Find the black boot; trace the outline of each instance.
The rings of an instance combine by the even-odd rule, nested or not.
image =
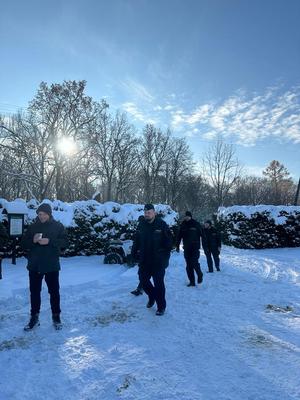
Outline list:
[[[52,318],[53,324],[56,330],[58,330],[62,329],[62,325],[60,317],[60,314],[52,314]]]
[[[186,285],[188,286],[186,287],[195,287],[195,283],[190,283]]]
[[[143,290],[138,288],[134,289],[136,290],[131,291],[131,295],[132,294],[136,296],[142,295],[143,294]]]
[[[203,280],[203,273],[201,273],[203,272],[199,273],[198,278],[198,284],[201,284]]]
[[[40,325],[39,320],[39,314],[35,314],[31,316],[30,320],[26,326],[24,327],[24,331],[29,331],[33,329],[35,327]]]
[[[149,297],[149,300],[146,306],[148,308],[152,308],[155,303],[155,299],[150,299]]]

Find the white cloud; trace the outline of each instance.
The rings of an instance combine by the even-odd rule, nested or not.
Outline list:
[[[189,124],[193,124],[197,123],[201,121],[207,121],[207,119],[211,111],[212,106],[210,104],[206,104],[197,108],[191,115],[187,117],[186,122]]]
[[[167,104],[164,108],[164,110],[169,111],[174,109],[177,108],[173,105],[168,104],[168,106]]]
[[[146,87],[136,81],[132,79],[126,79],[123,83],[122,81],[122,86],[128,91],[131,96],[141,101],[150,102],[150,103],[154,101],[154,97]]]
[[[250,95],[243,91],[239,91],[234,95],[219,104],[210,103],[201,105],[190,113],[185,113],[177,111],[173,113],[171,121],[172,126],[179,130],[186,130],[190,128],[197,128],[202,135],[207,139],[214,139],[217,135],[226,136],[232,136],[240,144],[246,146],[252,146],[258,141],[263,139],[275,137],[291,141],[295,143],[300,143],[300,88],[296,87],[287,91],[284,93],[280,93],[280,88],[276,87],[271,87],[261,94],[254,94]]]
[[[148,116],[140,111],[135,103],[131,102],[127,102],[122,104],[122,108],[136,120],[146,124],[156,124],[157,122],[156,120],[151,117]]]

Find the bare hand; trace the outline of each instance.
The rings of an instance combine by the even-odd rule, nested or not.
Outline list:
[[[33,243],[38,243],[39,241],[40,239],[41,241],[41,234],[40,233],[36,233],[33,237]]]
[[[47,238],[42,238],[38,240],[38,243],[41,245],[48,245],[49,243],[49,239]]]

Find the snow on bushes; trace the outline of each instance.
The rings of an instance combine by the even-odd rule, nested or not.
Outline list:
[[[82,201],[78,201],[71,203],[65,203],[58,200],[52,201],[44,199],[43,203],[47,203],[51,205],[53,212],[53,216],[56,220],[61,222],[67,229],[69,241],[69,247],[64,251],[65,256],[83,255],[102,254],[106,245],[110,239],[131,239],[136,228],[139,216],[143,215],[144,205],[138,204],[120,204],[113,202],[100,203],[94,200]],[[4,199],[0,199],[0,221],[5,221],[7,216],[3,212],[9,204],[20,202],[25,203],[29,213],[25,217],[25,225],[32,223],[37,216],[36,211],[40,203],[35,200],[31,200],[26,203],[24,200],[18,199],[13,202],[8,202]],[[155,209],[159,216],[165,220],[167,224],[171,227],[176,225],[178,216],[168,205],[158,204]],[[10,245],[5,250],[5,255],[11,254]],[[21,255],[21,250],[18,248],[18,255]]]
[[[217,222],[222,234],[222,241],[226,244],[245,249],[253,248],[258,249],[264,248],[287,247],[296,247],[300,246],[300,207],[292,206],[282,206],[261,205],[257,206],[245,206],[219,207],[217,215]]]

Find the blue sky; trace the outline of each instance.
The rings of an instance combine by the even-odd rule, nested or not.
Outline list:
[[[95,99],[106,98],[111,108],[125,110],[133,123],[139,128],[150,122],[164,129],[169,126],[176,137],[186,136],[197,162],[217,136],[222,136],[226,142],[235,144],[238,157],[252,174],[258,174],[273,158],[283,162],[297,180],[300,174],[300,0],[142,0],[28,1],[4,0],[1,2],[0,23],[0,112],[12,112],[27,105],[34,95],[40,82],[61,82],[65,79],[87,79],[87,92]]]

